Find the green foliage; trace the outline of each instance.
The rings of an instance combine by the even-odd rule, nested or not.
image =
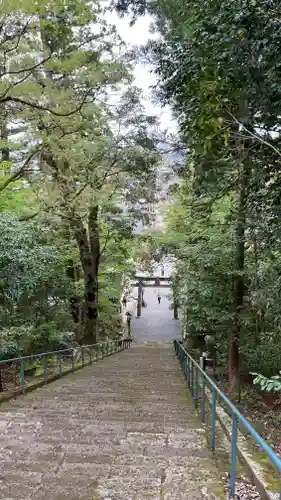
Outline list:
[[[0,360],[10,359],[15,357],[24,356],[46,352],[50,352],[56,350],[69,348],[75,345],[73,334],[59,330],[56,322],[50,322],[42,324],[37,328],[33,325],[26,324],[2,329],[0,337]]]
[[[277,1],[262,2],[245,0],[238,4],[229,0],[223,3],[211,1],[157,0],[151,3],[140,2],[142,6],[155,14],[155,24],[162,36],[150,43],[146,50],[154,62],[158,79],[158,97],[162,103],[171,104],[179,121],[182,141],[188,148],[187,167],[181,169],[182,182],[173,192],[173,202],[166,215],[166,228],[158,243],[165,243],[166,249],[177,261],[173,285],[179,299],[185,332],[191,337],[211,335],[218,351],[218,360],[229,367],[231,390],[236,385],[239,371],[246,375],[251,371],[261,372],[270,377],[275,374],[280,366],[280,333],[281,329],[280,306],[280,183],[278,178],[281,137],[279,133],[281,93],[279,67],[280,39],[276,15],[280,7]],[[119,10],[130,11],[133,2],[118,2]]]
[[[140,92],[131,85],[131,69],[118,54],[119,39],[113,27],[106,24],[102,3],[76,0],[61,3],[45,1],[22,0],[17,6],[13,0],[1,2],[0,13],[2,19],[0,92],[1,136],[0,228],[3,236],[0,246],[0,325],[6,338],[5,328],[12,328],[9,339],[18,351],[22,349],[13,328],[30,327],[34,350],[39,349],[46,337],[46,347],[53,344],[52,335],[60,337],[59,332],[72,331],[80,342],[95,342],[97,333],[103,336],[119,329],[120,315],[117,307],[107,297],[120,297],[122,285],[121,275],[132,267],[128,263],[135,222],[140,215],[134,211],[124,213],[124,205],[133,207],[136,199],[152,197],[155,183],[155,171],[159,158],[153,139],[152,128],[156,126],[155,120],[145,116],[140,100]],[[121,94],[117,105],[107,105],[108,96],[113,90]]]
[[[1,269],[0,272],[0,304],[7,312],[12,313],[16,307],[24,306],[26,303],[37,302],[47,299],[53,295],[53,297],[60,293],[59,287],[62,289],[67,286],[67,279],[60,267],[60,263],[63,254],[62,249],[51,243],[51,229],[48,225],[38,222],[31,222],[23,223],[14,217],[10,215],[2,213],[0,217],[0,229],[1,233],[0,254]],[[62,282],[59,283],[58,276]]]
[[[69,280],[66,273],[65,262],[68,244],[60,238],[54,241],[54,233],[50,224],[40,221],[21,222],[10,214],[2,213],[0,217],[0,227],[2,236],[0,247],[0,260],[1,264],[0,279],[0,322],[1,326],[0,335],[0,355],[2,359],[62,348],[70,344],[70,338],[74,336],[75,328],[68,310]]]
[[[256,377],[253,379],[253,383],[260,386],[261,390],[268,392],[280,392],[281,390],[281,375],[276,375],[269,378],[257,373],[252,373],[250,374]],[[281,371],[278,372],[281,374]]]

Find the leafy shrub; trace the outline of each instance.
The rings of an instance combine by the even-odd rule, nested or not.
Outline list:
[[[250,372],[263,373],[264,376],[269,378],[279,372],[281,364],[281,351],[278,347],[279,338],[279,333],[275,335],[271,335],[269,332],[260,336],[259,342],[254,342],[250,334],[245,334],[246,341],[244,341],[244,345],[241,345],[242,353],[242,368],[244,373],[247,374]]]
[[[37,327],[33,325],[24,325],[11,327],[0,330],[0,360],[51,351],[68,348],[75,345],[74,332],[59,331],[57,324],[52,322],[42,324]]]
[[[268,392],[281,392],[281,371],[278,371],[280,375],[276,375],[269,378],[266,377],[261,374],[255,373],[251,373],[251,375],[255,376],[254,380],[253,381],[254,384],[259,385],[262,390]]]

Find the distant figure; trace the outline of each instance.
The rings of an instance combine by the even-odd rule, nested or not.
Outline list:
[[[158,294],[157,298],[158,300],[159,305],[161,301],[161,298],[160,294]]]
[[[124,308],[126,307],[127,303],[127,298],[124,296],[122,300],[122,304]]]
[[[130,338],[131,334],[131,325],[132,313],[129,311],[126,312],[127,320],[127,327],[128,335]]]
[[[164,277],[165,269],[164,270],[164,266],[162,263],[161,268],[161,276]]]

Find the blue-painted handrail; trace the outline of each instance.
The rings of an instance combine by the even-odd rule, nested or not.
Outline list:
[[[237,437],[237,428],[239,422],[245,428],[255,441],[263,450],[281,474],[281,461],[271,448],[248,421],[222,391],[218,387],[210,377],[205,372],[185,349],[179,341],[175,340],[174,343],[175,352],[180,361],[182,369],[193,397],[195,407],[198,408],[199,392],[199,372],[202,376],[201,393],[201,410],[202,422],[205,422],[206,383],[207,381],[212,391],[212,401],[211,406],[212,410],[211,441],[211,450],[215,451],[215,436],[216,414],[216,405],[218,396],[223,400],[231,414],[232,418],[231,447],[231,461],[230,484],[230,492],[232,497],[235,497],[236,474]],[[281,500],[281,486],[280,488],[280,500]],[[195,381],[194,378],[194,367],[195,369]]]
[[[19,371],[21,391],[23,394],[26,389],[26,382],[25,365],[26,361],[37,360],[43,361],[43,373],[45,384],[51,376],[62,376],[64,372],[75,371],[78,367],[75,357],[75,352],[81,355],[79,362],[83,368],[87,364],[92,364],[93,360],[93,353],[95,353],[94,360],[96,361],[112,354],[120,351],[129,347],[130,343],[130,339],[116,340],[104,343],[93,344],[53,351],[3,360],[0,361],[0,388],[1,392],[4,392],[2,379],[3,369],[7,368],[7,365],[11,365],[15,364]],[[58,363],[58,373],[48,374],[48,358],[52,357],[56,356]],[[66,370],[62,371],[62,361],[64,357],[69,357],[71,367]],[[85,355],[89,357],[86,363]],[[15,379],[17,378],[17,374],[15,372]]]

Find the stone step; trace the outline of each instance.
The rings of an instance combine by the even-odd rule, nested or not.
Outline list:
[[[177,361],[174,357],[171,342],[152,346],[148,344],[137,346],[113,356],[19,398],[0,405],[0,496],[9,500],[164,500],[211,500],[225,498],[223,487],[213,458],[207,447],[204,430],[199,421]]]

